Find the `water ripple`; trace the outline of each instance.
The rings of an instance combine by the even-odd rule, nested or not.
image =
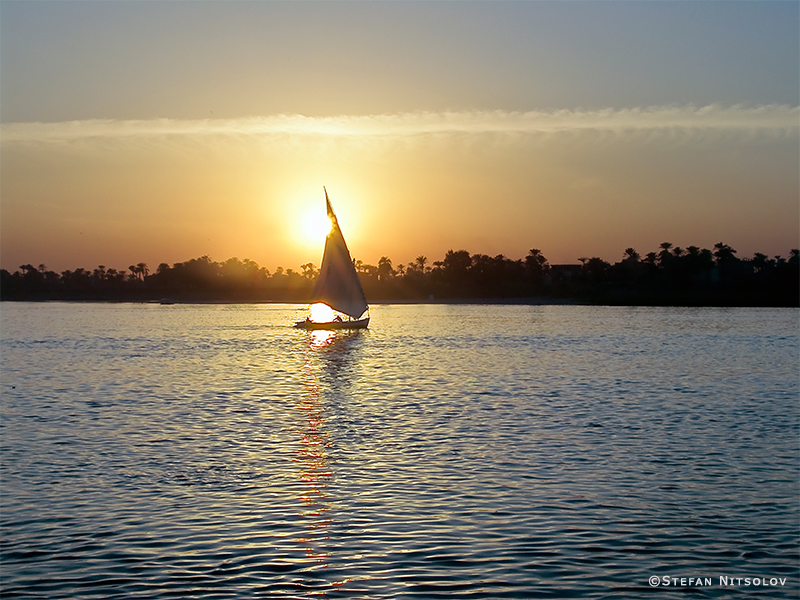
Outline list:
[[[301,308],[290,306],[11,305],[3,306],[0,539],[2,597],[12,598],[262,598],[638,598],[653,591],[649,577],[710,577],[713,585],[658,585],[660,597],[795,597],[800,593],[797,488],[798,310],[642,309],[590,307],[374,306],[371,329],[351,334],[310,334],[288,328]],[[781,586],[720,586],[719,576],[785,578]]]

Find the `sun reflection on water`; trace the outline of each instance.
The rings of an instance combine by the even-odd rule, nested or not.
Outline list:
[[[332,330],[323,330],[312,330],[309,334],[309,345],[311,350],[317,350],[328,346],[334,342],[337,337],[337,333]],[[307,356],[306,362],[306,366],[310,368]]]
[[[308,332],[304,342],[302,369],[303,392],[295,402],[298,418],[298,443],[295,448],[293,460],[296,464],[295,477],[299,484],[298,498],[300,507],[297,514],[301,528],[294,538],[297,549],[305,554],[303,560],[308,569],[316,572],[316,582],[305,594],[324,598],[330,590],[340,589],[353,579],[346,577],[323,583],[334,556],[330,550],[335,544],[331,541],[333,520],[330,513],[335,495],[330,488],[333,478],[330,453],[333,445],[325,417],[326,412],[347,399],[362,330],[341,331],[313,330]]]
[[[299,478],[303,484],[303,490],[300,497],[304,505],[299,514],[303,520],[306,530],[297,542],[306,549],[306,558],[322,566],[326,566],[330,553],[326,548],[329,538],[328,530],[331,520],[328,514],[330,504],[327,498],[327,483],[332,474],[327,462],[328,435],[324,427],[322,402],[320,398],[319,386],[311,355],[313,349],[327,343],[327,337],[313,335],[318,333],[329,334],[333,332],[314,331],[309,337],[309,346],[303,366],[304,394],[296,404],[303,417],[300,444],[294,460],[300,464]]]

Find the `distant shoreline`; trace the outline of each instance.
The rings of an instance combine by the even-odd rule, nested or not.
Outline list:
[[[800,307],[800,249],[793,249],[787,259],[757,254],[752,259],[738,259],[734,248],[718,242],[712,250],[691,246],[682,250],[665,241],[658,252],[651,252],[642,258],[633,248],[627,248],[621,261],[612,265],[596,257],[581,259],[581,264],[550,264],[538,249],[531,249],[525,258],[514,260],[501,255],[492,257],[460,250],[447,252],[442,260],[431,263],[424,255],[412,263],[395,268],[389,258],[383,256],[377,266],[353,263],[367,300],[370,304],[453,304],[675,306],[707,306]],[[80,269],[58,273],[28,263],[13,273],[0,269],[0,301],[132,302],[197,303],[308,303],[320,275],[313,263],[301,265],[302,272],[279,268],[273,273],[249,260],[230,259],[220,264],[205,256],[171,266],[163,262],[152,274],[145,263],[130,266],[126,272],[101,266],[91,271]]]
[[[503,299],[485,298],[465,299],[461,298],[437,299],[383,299],[370,302],[370,306],[395,305],[446,305],[541,306],[616,306],[639,307],[733,308],[800,308],[800,303],[794,302],[792,298],[717,298],[704,300],[697,298],[672,298],[650,298],[646,301],[635,302],[616,297],[613,301],[567,298],[533,297],[529,298],[507,298]],[[82,304],[150,304],[167,306],[245,304],[249,305],[272,304],[311,304],[307,301],[297,300],[272,300],[233,298],[219,298],[169,299],[165,301],[153,299],[121,298],[108,299],[48,298],[19,298],[9,299],[3,298],[0,302],[0,306],[5,303],[59,303]]]

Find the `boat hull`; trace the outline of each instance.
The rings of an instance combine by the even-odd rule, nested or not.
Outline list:
[[[307,319],[303,321],[296,322],[294,326],[296,328],[311,330],[331,330],[354,329],[366,329],[371,318],[367,317],[359,320],[349,320],[326,322],[314,322]]]

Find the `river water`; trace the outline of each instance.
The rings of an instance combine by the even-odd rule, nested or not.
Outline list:
[[[798,522],[799,361],[797,309],[636,308],[565,306],[374,305],[370,330],[332,335],[289,328],[304,313],[295,305],[2,304],[1,545],[0,580],[3,598],[639,598],[657,591],[660,598],[796,598],[800,590]]]

